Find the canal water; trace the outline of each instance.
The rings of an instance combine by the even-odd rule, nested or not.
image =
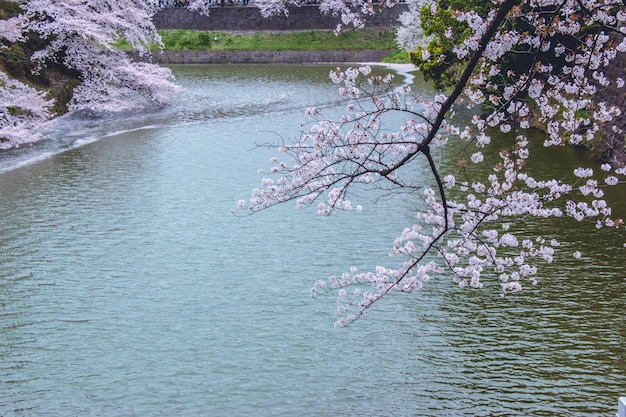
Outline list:
[[[569,222],[527,223],[525,227],[573,244],[540,272],[537,286],[503,299],[492,285],[480,291],[460,290],[448,276],[439,277],[414,294],[390,297],[347,329],[332,328],[337,315],[334,296],[311,299],[308,292],[315,280],[356,267],[363,269],[394,264],[386,256],[395,238],[414,218],[414,203],[409,196],[362,195],[363,212],[320,219],[311,210],[297,211],[289,204],[251,216],[235,217],[228,213],[261,182],[256,170],[269,167],[270,151],[254,145],[297,137],[305,107],[315,104],[331,113],[344,106],[328,78],[328,66],[184,66],[172,68],[184,90],[172,106],[155,112],[96,118],[71,116],[52,125],[47,143],[3,154],[0,163],[0,416],[614,416],[619,396],[626,394],[626,273],[622,231],[597,232],[592,226]],[[595,165],[579,150],[538,150],[540,161],[535,168],[559,174],[577,166]],[[609,198],[624,211],[623,189]],[[428,85],[415,80],[414,88],[431,95]],[[440,164],[454,164],[454,159],[440,154]],[[583,253],[581,260],[570,256],[575,249]]]

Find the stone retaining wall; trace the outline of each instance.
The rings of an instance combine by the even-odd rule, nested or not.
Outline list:
[[[257,7],[228,6],[211,8],[209,17],[190,11],[185,8],[166,8],[161,10],[154,16],[153,21],[157,29],[185,29],[215,31],[279,31],[335,29],[337,25],[341,21],[340,17],[335,17],[321,14],[317,6],[291,7],[288,17],[283,15],[264,18]],[[398,16],[408,8],[404,3],[390,8],[384,8],[367,20],[367,27],[382,28],[393,28],[399,25]]]
[[[266,18],[262,17],[257,7],[227,6],[210,8],[210,16],[206,16],[190,11],[185,8],[164,8],[155,15],[153,22],[158,29],[182,29],[216,31],[283,31],[335,29],[340,20],[338,17],[322,15],[317,6],[306,6],[291,8],[287,17],[283,15]],[[165,64],[175,64],[230,63],[234,64],[247,63],[269,64],[292,63],[317,63],[372,62],[379,61],[394,50],[384,49],[382,50],[287,50],[279,51],[271,50],[231,51],[227,50],[169,51],[154,54],[152,61]],[[404,3],[391,8],[385,8],[368,20],[367,26],[377,28],[394,28],[399,25],[398,16],[408,8]]]

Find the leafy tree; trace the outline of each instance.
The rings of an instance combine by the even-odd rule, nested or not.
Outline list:
[[[487,17],[492,7],[491,2],[482,0],[461,1],[457,0],[442,0],[437,2],[427,2],[417,9],[410,10],[409,16],[419,16],[425,40],[424,44],[418,44],[416,49],[410,50],[412,62],[419,67],[425,78],[433,80],[436,87],[440,89],[454,85],[456,79],[462,70],[463,64],[467,60],[456,56],[453,48],[471,35],[471,30],[467,22],[454,17],[459,11],[476,13],[482,20]]]
[[[609,80],[603,71],[617,54],[626,51],[626,7],[621,0],[497,0],[492,2],[444,0],[422,7],[420,18],[433,38],[419,58],[419,62],[446,92],[431,99],[414,95],[409,86],[394,88],[391,76],[372,76],[369,66],[332,71],[330,75],[344,97],[351,100],[345,115],[337,120],[325,118],[318,107],[307,110],[313,126],[297,141],[276,146],[281,152],[249,200],[240,200],[238,205],[252,213],[294,200],[299,208],[315,205],[320,215],[361,209],[351,201],[354,189],[375,188],[421,195],[422,203],[417,203],[417,221],[402,232],[389,252],[402,260],[395,266],[361,272],[353,269],[340,276],[316,282],[312,295],[336,290],[341,316],[336,324],[343,327],[362,316],[371,306],[390,292],[410,292],[419,288],[434,275],[449,274],[460,287],[480,288],[491,279],[503,295],[522,290],[526,284],[534,284],[540,264],[552,262],[561,244],[550,236],[527,237],[523,225],[530,216],[544,221],[563,217],[592,222],[598,227],[623,227],[623,219],[615,218],[604,196],[604,188],[623,182],[626,169],[604,164],[600,173],[578,167],[571,180],[535,177],[525,166],[531,157],[525,132],[530,126],[531,106],[536,108],[548,129],[547,147],[588,141],[608,125],[621,110],[594,99],[599,88],[623,88],[624,79]],[[432,150],[454,144],[466,155],[452,172],[438,166]],[[490,135],[493,128],[511,136],[512,147],[494,150]],[[456,120],[454,113],[457,106],[479,106],[471,121]],[[500,156],[491,170],[473,170],[470,166],[484,163],[484,150]],[[428,166],[432,178],[425,180],[413,176],[417,163]],[[389,113],[400,113],[402,121],[398,126],[389,126]],[[358,7],[367,13],[367,3]],[[275,11],[280,3],[271,3]]]

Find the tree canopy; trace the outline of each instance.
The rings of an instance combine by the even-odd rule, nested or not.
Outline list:
[[[122,111],[142,105],[164,105],[178,90],[169,69],[152,64],[147,60],[137,60],[115,47],[115,43],[123,38],[140,57],[148,55],[150,46],[161,42],[151,19],[158,8],[158,0],[29,0],[15,1],[3,0],[0,4],[0,54],[3,58],[0,70],[0,148],[8,148],[39,139],[37,129],[52,117],[66,111]],[[56,103],[41,90],[66,89],[66,103]],[[189,4],[189,8],[201,9],[204,2],[197,0]]]

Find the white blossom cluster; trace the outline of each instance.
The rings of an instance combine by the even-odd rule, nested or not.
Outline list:
[[[375,4],[370,0],[355,0],[348,2],[341,0],[321,0],[319,3],[319,10],[324,14],[341,17],[341,21],[336,28],[337,33],[341,31],[344,26],[350,26],[358,28],[362,28],[365,24],[368,17],[374,15],[380,8],[393,6],[397,0],[383,0]],[[267,17],[278,15],[289,16],[289,7],[298,7],[302,4],[301,0],[258,0],[254,3],[260,10],[262,16]]]
[[[408,10],[400,14],[399,19],[400,25],[397,31],[396,38],[398,47],[407,51],[412,52],[416,51],[419,46],[426,46],[432,37],[425,35],[424,31],[422,27],[421,12],[422,7],[432,4],[432,1],[428,0],[412,0],[408,2]]]
[[[158,8],[158,0],[25,0],[19,2],[22,13],[15,17],[0,20],[0,48],[8,47],[12,43],[26,41],[25,33],[32,32],[47,42],[46,47],[35,52],[31,58],[40,70],[50,64],[62,66],[79,74],[80,85],[74,90],[69,110],[83,110],[99,112],[117,112],[144,105],[163,105],[180,89],[174,83],[170,70],[147,62],[137,62],[114,45],[123,38],[139,55],[148,56],[151,45],[162,45],[151,18]],[[0,147],[13,147],[40,139],[36,129],[54,115],[50,111],[54,103],[48,99],[44,99],[44,94],[24,85],[2,73],[0,79]],[[195,1],[188,6],[196,8],[201,2]]]
[[[0,149],[8,149],[20,144],[37,141],[40,137],[36,132],[37,128],[50,117],[51,100],[46,99],[43,93],[32,88],[17,80],[9,79],[4,73],[0,72],[0,139]]]
[[[347,325],[363,315],[367,309],[389,292],[410,292],[418,289],[435,274],[450,274],[461,288],[481,288],[487,283],[496,284],[502,295],[522,290],[526,284],[535,284],[540,265],[553,262],[561,243],[548,236],[527,236],[522,224],[529,218],[544,219],[564,218],[592,222],[598,227],[623,227],[623,220],[615,218],[604,196],[604,188],[623,183],[626,169],[604,164],[600,173],[584,167],[574,171],[573,180],[534,177],[525,168],[531,156],[524,130],[530,127],[531,107],[536,108],[550,131],[545,146],[589,141],[621,111],[593,99],[599,87],[623,88],[623,81],[611,84],[602,72],[609,62],[625,49],[625,42],[608,36],[607,32],[626,33],[622,25],[625,5],[614,0],[505,0],[496,2],[493,12],[485,19],[472,12],[457,12],[454,17],[467,23],[472,33],[454,50],[459,57],[468,57],[467,65],[452,93],[429,99],[414,96],[409,87],[393,88],[390,77],[372,75],[368,66],[331,71],[330,78],[340,86],[340,94],[351,101],[340,120],[325,119],[318,107],[306,110],[313,127],[295,143],[281,145],[282,158],[273,158],[270,173],[260,172],[264,176],[261,187],[253,191],[250,201],[240,200],[239,206],[252,212],[291,200],[299,207],[315,205],[322,216],[341,210],[353,210],[350,193],[354,186],[378,187],[388,190],[422,192],[423,204],[414,221],[396,240],[389,255],[403,259],[396,268],[380,267],[364,273],[353,268],[343,275],[316,282],[312,296],[331,291],[338,291],[339,326]],[[490,130],[497,129],[513,138],[511,147],[499,150],[499,159],[486,174],[443,172],[431,155],[431,149],[452,143],[462,144],[467,153],[467,164],[485,164],[484,150],[493,151]],[[499,64],[503,55],[523,52],[532,63],[526,73],[513,73]],[[453,108],[462,102],[469,107],[478,105],[489,112],[477,112],[468,124],[456,125]],[[427,181],[406,173],[405,167],[425,163],[430,169],[431,179]],[[404,113],[403,123],[392,130],[382,127],[390,112]],[[576,47],[554,41],[557,33],[576,42]],[[520,20],[531,29],[517,33],[513,21]],[[552,65],[549,56],[565,57],[562,65]],[[587,30],[602,24],[605,30]],[[572,255],[576,258],[582,255],[576,250]]]

